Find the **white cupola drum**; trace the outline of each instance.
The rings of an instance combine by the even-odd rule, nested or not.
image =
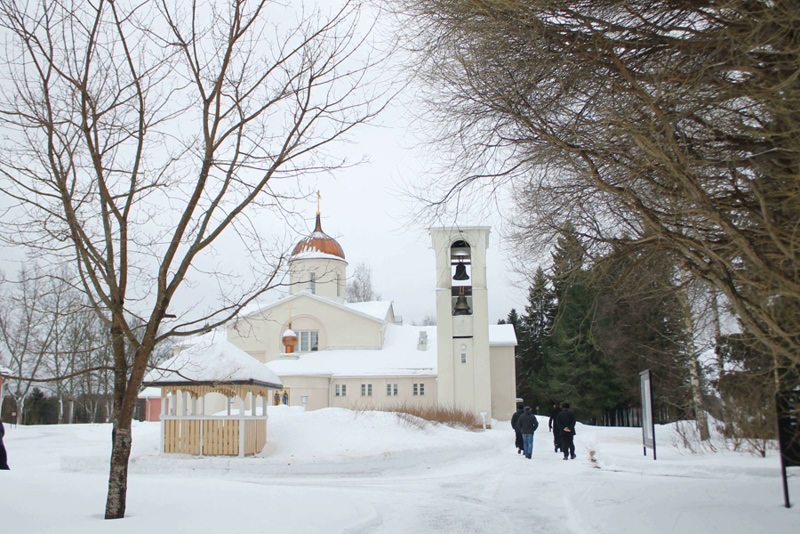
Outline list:
[[[289,262],[290,266],[290,278],[291,286],[290,293],[294,294],[305,291],[343,303],[346,295],[346,266],[345,255],[341,246],[335,239],[324,232],[321,225],[321,216],[318,205],[315,228],[311,235],[300,240],[293,249]]]

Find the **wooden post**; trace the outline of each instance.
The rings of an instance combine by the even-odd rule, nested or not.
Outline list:
[[[245,453],[245,399],[242,397],[240,397],[240,407],[239,430],[239,457],[244,457]]]
[[[165,452],[165,418],[168,399],[164,393],[165,389],[162,389],[161,406],[161,412],[160,423],[161,427],[160,432],[160,452],[163,453]]]

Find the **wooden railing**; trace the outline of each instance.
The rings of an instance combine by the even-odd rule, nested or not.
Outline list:
[[[177,453],[199,455],[217,455],[240,456],[257,454],[263,449],[267,438],[267,416],[216,416],[194,415],[178,416],[161,414],[163,432],[162,441],[162,451],[166,453]]]

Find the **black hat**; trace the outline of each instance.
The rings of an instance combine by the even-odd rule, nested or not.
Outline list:
[[[568,409],[570,408],[570,404],[566,402],[564,403],[563,404],[563,408]]]

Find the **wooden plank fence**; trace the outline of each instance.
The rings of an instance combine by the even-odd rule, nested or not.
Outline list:
[[[250,416],[243,418],[235,416],[180,416],[162,415],[162,423],[164,427],[164,452],[197,455],[215,455],[238,456],[243,445],[244,451],[243,455],[252,455],[260,453],[266,443],[267,433],[267,416]],[[244,435],[239,434],[244,425]]]

